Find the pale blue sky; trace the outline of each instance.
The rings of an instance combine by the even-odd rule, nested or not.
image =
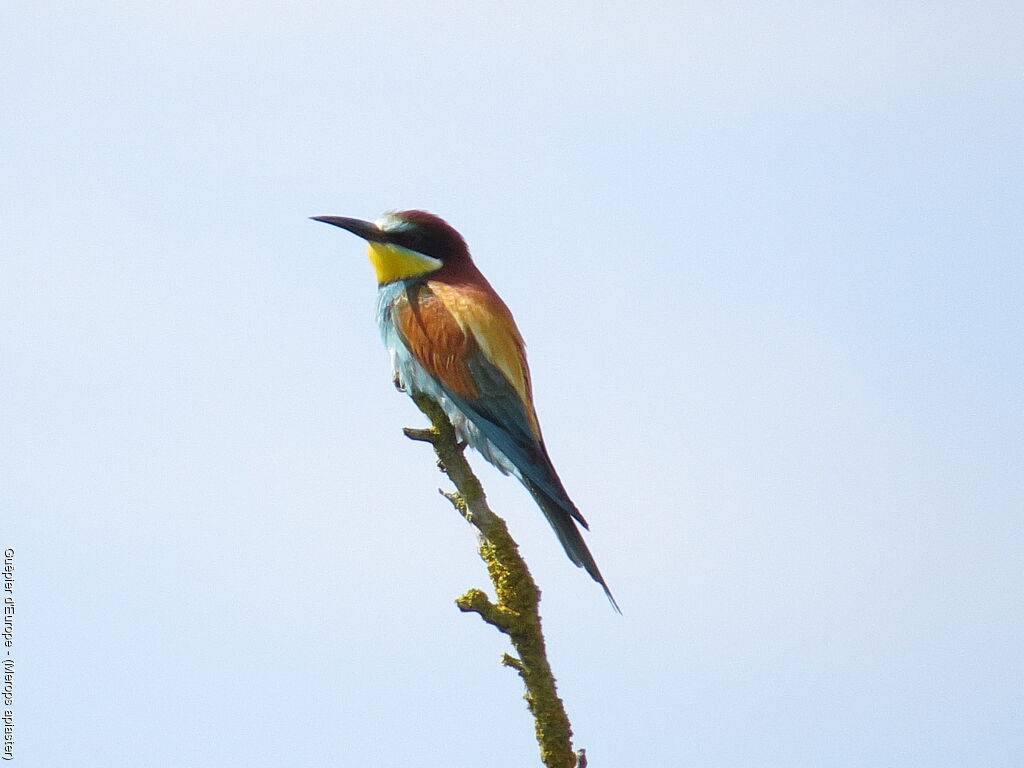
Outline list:
[[[587,539],[625,613],[614,615],[597,586],[568,562],[527,493],[477,460],[495,509],[506,516],[542,587],[550,652],[578,739],[596,766],[1017,766],[1024,751],[1024,311],[1024,14],[1019,3],[549,4],[411,3],[40,3],[10,5],[0,26],[0,158],[3,279],[0,283],[0,545],[17,548],[16,764],[28,768],[187,766],[517,766],[538,764],[518,678],[498,665],[502,638],[450,602],[465,589],[486,584],[469,529],[434,491],[442,481],[427,450],[400,435],[419,415],[393,388],[373,319],[375,284],[359,241],[305,218],[322,213],[372,218],[387,208],[424,207],[464,232],[480,266],[512,307],[529,344],[540,416],[554,461],[593,530]]]

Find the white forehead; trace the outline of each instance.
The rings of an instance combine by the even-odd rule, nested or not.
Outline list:
[[[405,230],[412,228],[413,224],[407,220],[400,217],[396,212],[390,211],[385,213],[373,223],[381,230],[387,232],[393,232]]]

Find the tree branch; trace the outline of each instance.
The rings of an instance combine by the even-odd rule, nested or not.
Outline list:
[[[471,589],[455,601],[462,612],[477,614],[486,622],[508,636],[518,656],[504,655],[501,663],[518,671],[526,687],[525,699],[534,718],[536,735],[543,764],[548,768],[576,768],[586,764],[585,752],[573,753],[571,739],[572,731],[547,658],[539,611],[540,593],[503,520],[490,510],[482,486],[470,467],[451,423],[439,405],[430,397],[418,393],[412,399],[433,424],[430,429],[406,429],[404,434],[411,439],[431,443],[438,458],[438,466],[450,479],[457,489],[454,493],[441,492],[464,518],[478,530],[480,540],[479,551],[493,583],[497,597],[496,604],[481,590]]]

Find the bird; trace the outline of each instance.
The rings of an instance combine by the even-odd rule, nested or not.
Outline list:
[[[506,475],[511,474],[525,486],[549,522],[569,559],[600,584],[616,612],[621,612],[579,529],[589,529],[588,523],[569,496],[547,452],[534,405],[531,380],[523,339],[508,307],[474,263],[464,237],[443,219],[423,210],[388,211],[375,221],[337,216],[316,216],[311,219],[339,227],[365,240],[378,283],[377,317],[383,341],[389,352],[396,386],[410,395],[423,394],[435,400],[449,417],[460,438]]]

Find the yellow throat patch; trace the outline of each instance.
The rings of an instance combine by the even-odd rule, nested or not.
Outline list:
[[[377,276],[378,284],[382,285],[427,274],[440,269],[443,264],[440,260],[418,252],[396,245],[383,243],[369,242],[369,257]]]

